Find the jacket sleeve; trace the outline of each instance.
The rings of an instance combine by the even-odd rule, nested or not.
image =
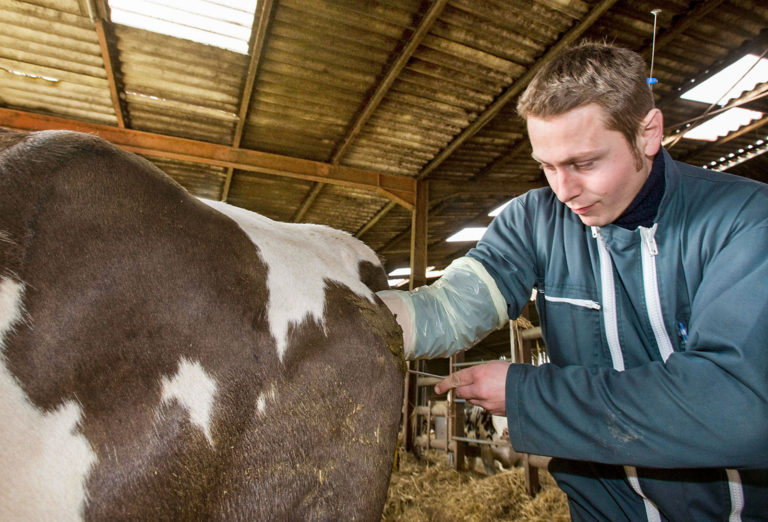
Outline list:
[[[483,237],[474,248],[468,252],[467,257],[475,259],[483,265],[495,282],[507,304],[507,315],[512,318],[517,318],[531,296],[531,292],[536,281],[537,265],[535,252],[536,244],[529,215],[531,206],[535,209],[538,199],[537,191],[532,191],[523,196],[513,199],[500,215],[493,220]]]
[[[391,290],[381,291],[377,294],[397,316],[404,333],[404,349],[406,359],[437,358],[447,357],[459,351],[469,348],[492,331],[498,329],[508,321],[505,302],[494,281],[480,262],[467,257],[461,257],[451,263],[442,277],[430,286],[423,286],[411,292]]]
[[[502,213],[493,220],[483,237],[467,255],[454,261],[436,283],[410,293],[398,292],[396,296],[404,301],[397,308],[408,310],[413,322],[403,329],[407,336],[404,340],[406,358],[431,358],[446,357],[472,346],[492,331],[502,327],[510,317],[517,317],[530,297],[535,280],[535,267],[534,242],[528,216],[531,208],[536,208],[536,190],[513,200]],[[385,302],[392,300],[392,295],[383,295]],[[414,348],[409,351],[409,342]]]
[[[687,343],[683,350],[672,353],[666,362],[654,361],[621,372],[605,368],[512,365],[506,377],[506,405],[511,443],[518,451],[612,464],[665,468],[725,467],[732,468],[768,468],[768,296],[768,219],[753,217],[752,223],[733,230],[721,245],[699,245],[702,258],[701,278],[692,298]]]

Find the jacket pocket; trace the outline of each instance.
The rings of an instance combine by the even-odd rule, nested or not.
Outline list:
[[[542,327],[542,332],[551,362],[561,367],[569,365],[600,366],[607,364],[605,360],[601,322],[602,318],[602,306],[583,289],[565,288],[553,288],[550,292],[540,291],[537,295],[537,308]]]
[[[574,306],[582,307],[587,308],[593,310],[601,310],[601,305],[593,300],[584,299],[576,298],[560,297],[548,295],[545,295],[545,300],[551,302],[563,303],[570,304]]]

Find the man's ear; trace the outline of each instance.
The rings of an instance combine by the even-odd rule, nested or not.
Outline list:
[[[663,116],[661,111],[656,108],[652,108],[648,113],[643,120],[638,143],[640,149],[646,157],[652,157],[656,155],[660,148],[663,135]]]

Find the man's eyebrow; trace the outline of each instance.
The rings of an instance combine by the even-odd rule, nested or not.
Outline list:
[[[576,155],[567,158],[559,164],[567,165],[591,160],[599,158],[602,154],[601,151],[585,151],[584,153],[580,153]],[[532,152],[531,158],[538,163],[543,164],[549,164],[549,163],[538,158]]]

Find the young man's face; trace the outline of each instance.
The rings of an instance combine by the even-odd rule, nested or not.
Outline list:
[[[642,154],[642,160],[638,166],[637,158],[624,135],[618,131],[607,129],[604,122],[604,110],[596,104],[588,104],[559,115],[543,118],[529,116],[527,120],[528,131],[534,158],[540,163],[548,182],[558,199],[569,207],[587,226],[604,226],[616,220],[630,204],[643,186],[649,174],[652,160],[660,145],[660,134],[649,137],[647,124],[661,125],[661,114],[656,108],[651,111],[637,140],[637,146]]]

